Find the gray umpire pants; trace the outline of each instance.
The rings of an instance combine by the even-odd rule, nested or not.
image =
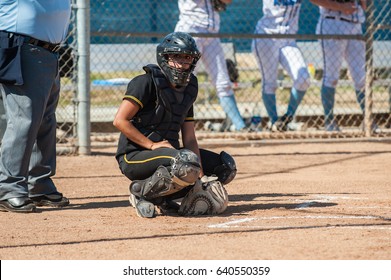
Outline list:
[[[7,125],[1,144],[0,173],[0,200],[18,197],[35,196],[56,192],[56,188],[50,177],[55,174],[56,164],[56,121],[55,112],[59,97],[60,85],[60,79],[58,69],[58,55],[40,47],[23,44],[22,49],[22,72],[24,84],[20,86],[5,84],[0,84],[0,91],[2,95],[5,110]]]

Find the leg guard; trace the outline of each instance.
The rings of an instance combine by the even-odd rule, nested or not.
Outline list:
[[[229,183],[235,178],[237,171],[235,162],[231,155],[223,151],[220,154],[220,158],[222,162],[222,165],[217,166],[214,171],[214,173],[218,178],[219,181],[224,184],[224,185]]]
[[[170,173],[167,168],[163,166],[159,166],[158,168],[152,176],[144,180],[136,180],[131,183],[130,188],[130,192],[136,196],[136,197],[143,198],[147,200],[151,200],[159,197],[169,195],[178,191],[184,187],[173,182],[172,177]]]
[[[175,183],[184,187],[194,184],[198,178],[200,174],[201,167],[200,161],[198,157],[195,153],[191,151],[186,149],[182,149],[178,154],[171,162],[171,167],[172,181]]]
[[[152,200],[161,197],[170,195],[179,191],[186,187],[195,183],[200,173],[200,163],[196,154],[183,148],[171,162],[171,172],[164,166],[159,166],[158,168],[152,176],[144,180],[136,180],[131,183],[129,191],[137,197],[146,199],[147,200]]]

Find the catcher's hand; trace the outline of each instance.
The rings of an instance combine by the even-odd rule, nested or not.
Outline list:
[[[227,4],[226,4],[223,2],[219,0],[212,0],[213,8],[218,12],[225,11],[226,9]]]
[[[219,214],[223,213],[226,209],[228,204],[228,194],[221,182],[217,181],[218,180],[207,178],[205,175],[201,180],[197,180],[194,187],[189,191],[182,201],[178,213],[181,215],[186,216],[209,215],[215,214]]]

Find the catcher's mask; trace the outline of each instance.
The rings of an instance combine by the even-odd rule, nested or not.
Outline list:
[[[182,32],[174,32],[167,35],[163,40],[157,47],[157,60],[158,64],[164,73],[171,83],[177,87],[182,87],[186,86],[190,80],[190,74],[193,72],[196,65],[201,56],[200,52],[197,47],[195,41],[189,34]],[[174,55],[179,54],[189,55],[194,58],[188,69],[183,69],[172,67],[168,64],[168,55]]]

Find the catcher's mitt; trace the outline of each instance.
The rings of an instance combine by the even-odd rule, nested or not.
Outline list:
[[[213,7],[217,12],[221,12],[226,10],[226,6],[228,5],[219,0],[212,0]]]
[[[229,76],[231,82],[238,82],[239,74],[239,72],[237,66],[234,61],[230,59],[226,59],[226,63]]]
[[[178,213],[183,216],[189,216],[206,215],[219,214],[223,213],[226,209],[228,204],[228,194],[221,182],[218,181],[214,178],[210,181],[207,180],[203,182],[201,180],[197,180],[196,184],[187,194],[183,199],[179,208]]]

